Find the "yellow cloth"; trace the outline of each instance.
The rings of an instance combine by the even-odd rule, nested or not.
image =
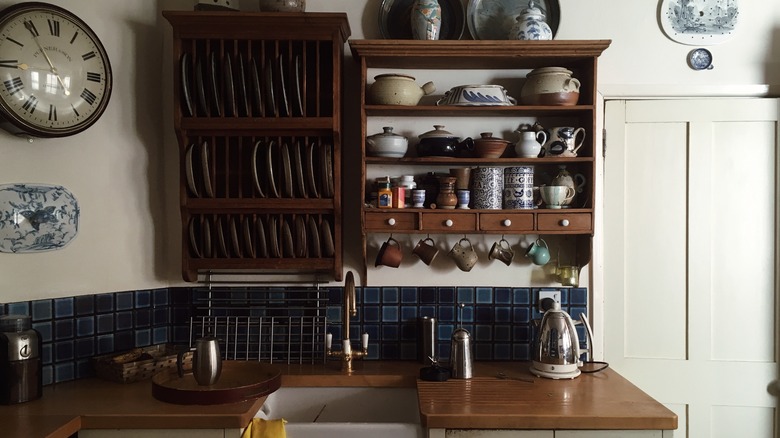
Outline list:
[[[253,418],[252,422],[247,427],[242,434],[241,438],[286,438],[286,434],[284,425],[287,421],[283,419],[271,420],[266,420],[259,418]]]

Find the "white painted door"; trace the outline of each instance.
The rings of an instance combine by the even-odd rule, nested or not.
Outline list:
[[[778,120],[780,102],[776,99],[698,99],[690,100],[607,101],[605,109],[606,151],[604,174],[604,356],[616,370],[679,415],[679,427],[674,437],[765,438],[776,436],[778,363],[777,358],[777,218]]]

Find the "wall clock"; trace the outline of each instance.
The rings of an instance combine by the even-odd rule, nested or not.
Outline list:
[[[85,22],[72,13],[58,6],[39,2],[23,2],[0,11],[0,127],[12,133],[37,137],[61,137],[77,134],[94,124],[105,111],[110,97],[112,85],[112,73],[108,56],[100,40]]]

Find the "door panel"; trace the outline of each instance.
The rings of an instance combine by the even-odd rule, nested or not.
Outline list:
[[[608,101],[604,108],[607,145],[604,172],[604,356],[615,369],[678,414],[680,425],[674,437],[772,437],[776,432],[777,398],[769,392],[778,378],[776,325],[777,311],[777,164],[779,103],[777,99],[702,99],[667,101]]]

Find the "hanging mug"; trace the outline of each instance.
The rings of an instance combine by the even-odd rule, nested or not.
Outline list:
[[[510,267],[514,254],[508,241],[503,238],[499,242],[494,243],[489,253],[489,259],[492,260],[498,259],[499,260]]]
[[[383,243],[377,255],[375,263],[375,268],[381,265],[396,268],[400,265],[402,258],[402,253],[400,244],[393,238],[389,237],[387,241]]]
[[[455,244],[449,253],[449,255],[455,262],[459,269],[465,272],[469,272],[477,262],[478,256],[469,239],[465,237]],[[464,242],[468,243],[468,247],[462,243]]]
[[[525,257],[529,258],[534,264],[540,266],[544,265],[548,263],[550,259],[550,253],[547,244],[543,239],[540,238],[530,245],[525,254]]]
[[[418,256],[426,265],[430,265],[439,252],[438,248],[432,238],[428,237],[425,239],[421,239],[417,244],[413,250],[412,253]]]

